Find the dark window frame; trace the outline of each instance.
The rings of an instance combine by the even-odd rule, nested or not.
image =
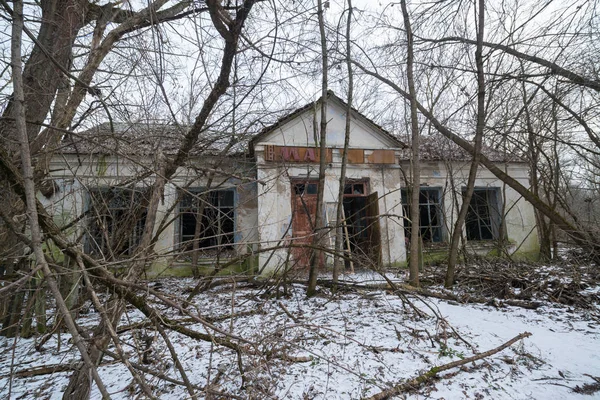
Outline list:
[[[443,188],[435,186],[421,186],[419,195],[420,233],[424,242],[429,243],[442,243],[445,241],[444,208],[444,203]],[[401,194],[403,211],[406,219],[404,219],[405,237],[410,239],[411,224],[410,217],[410,188],[401,188]],[[431,201],[433,192],[437,197],[437,201]],[[427,223],[423,224],[424,219]]]
[[[292,185],[292,189],[295,195],[305,196],[304,195],[316,196],[318,191],[318,180],[291,180]]]
[[[368,179],[346,179],[343,195],[345,197],[361,197],[368,196],[369,192],[369,183]]]
[[[476,187],[470,202],[465,222],[465,234],[468,241],[491,241],[498,240],[500,236],[500,226],[502,222],[502,215],[500,199],[501,189],[498,187]],[[467,189],[463,187],[462,191],[463,197]]]
[[[86,253],[96,256],[102,256],[108,259],[117,259],[132,255],[140,241],[144,230],[147,211],[145,197],[151,193],[147,188],[125,187],[100,187],[88,190],[87,197],[88,230],[85,245]]]
[[[235,188],[223,188],[206,190],[206,188],[192,188],[181,192],[178,207],[178,226],[177,230],[179,249],[183,251],[193,249],[197,214],[201,204],[203,204],[203,212],[201,230],[199,238],[198,249],[203,251],[211,249],[224,250],[233,249],[236,241],[235,235],[236,229],[236,193]]]

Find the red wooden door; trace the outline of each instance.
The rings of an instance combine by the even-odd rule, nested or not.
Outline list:
[[[292,232],[293,240],[292,256],[297,267],[304,268],[310,266],[310,259],[312,251],[312,247],[298,247],[301,246],[311,246],[313,239],[317,202],[317,196],[318,182],[314,181],[292,182]]]

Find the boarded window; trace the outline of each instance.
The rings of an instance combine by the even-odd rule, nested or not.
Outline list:
[[[428,188],[420,188],[419,199],[419,220],[421,237],[424,242],[443,242],[443,236],[442,189],[440,188]],[[411,227],[410,214],[410,193],[408,189],[401,189],[402,201],[404,214],[406,218],[404,221],[405,231],[405,237],[410,238]]]
[[[226,190],[214,190],[208,191],[196,190],[188,191],[182,194],[180,205],[179,223],[180,231],[180,240],[182,250],[193,250],[194,239],[198,241],[198,249],[205,249],[211,248],[215,249],[232,248],[234,241],[234,190],[228,189]]]
[[[115,259],[133,254],[135,247],[139,244],[144,228],[147,210],[146,209],[149,191],[145,189],[127,188],[111,188],[109,189],[98,189],[89,191],[89,210],[88,239],[86,243],[86,249],[90,254],[107,259]]]
[[[465,223],[465,227],[467,240],[494,240],[498,239],[499,235],[501,219],[501,214],[499,210],[499,188],[485,188],[483,189],[475,189],[471,199]],[[463,188],[463,194],[467,190]]]

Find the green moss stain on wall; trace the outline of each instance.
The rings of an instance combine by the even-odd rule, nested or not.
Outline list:
[[[108,166],[105,155],[101,155],[98,159],[97,168],[97,172],[98,176],[103,176],[106,174]]]

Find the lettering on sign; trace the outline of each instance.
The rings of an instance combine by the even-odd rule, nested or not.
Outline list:
[[[319,163],[320,159],[320,149],[316,147],[288,146],[265,145],[264,156],[265,161],[274,162],[307,163]],[[395,164],[395,150],[381,149],[372,150],[367,157],[364,149],[349,149],[348,154],[348,164]],[[333,150],[331,147],[326,150],[326,162],[331,164]],[[338,149],[338,151],[341,158],[342,149]]]
[[[285,146],[265,145],[265,161],[285,162],[308,163],[319,163],[320,159],[320,149],[313,147]],[[332,162],[332,149],[326,149],[326,162]]]
[[[371,154],[367,158],[367,162],[371,164],[395,164],[395,155],[394,150],[386,150],[381,149],[377,150],[373,150]]]
[[[297,147],[281,147],[280,155],[282,160],[287,161],[300,161],[300,157],[299,152]]]

